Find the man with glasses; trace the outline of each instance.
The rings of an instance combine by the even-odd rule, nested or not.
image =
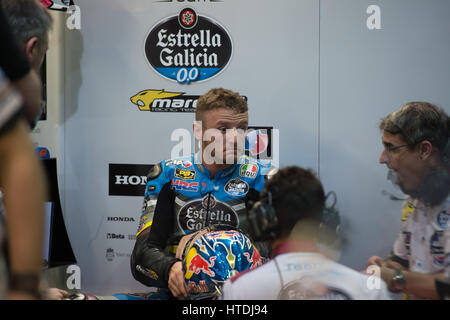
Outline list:
[[[380,267],[381,277],[388,285],[391,292],[404,292],[405,296],[411,298],[433,299],[438,298],[434,280],[444,278],[445,261],[450,252],[450,166],[450,120],[447,114],[441,109],[427,102],[410,102],[380,121],[380,128],[383,132],[382,141],[384,148],[380,157],[379,162],[386,165],[390,171],[389,176],[401,189],[404,193],[409,196],[404,205],[401,220],[401,230],[395,242],[391,255],[386,260],[374,255],[368,259],[367,266],[376,265]]]

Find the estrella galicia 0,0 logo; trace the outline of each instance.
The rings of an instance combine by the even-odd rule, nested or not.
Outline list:
[[[226,68],[232,56],[232,40],[228,33],[219,23],[208,17],[198,14],[191,8],[184,8],[177,15],[171,16],[159,22],[156,26],[152,28],[147,37],[145,44],[145,54],[151,66],[161,75],[167,79],[181,83],[199,82],[212,78]]]

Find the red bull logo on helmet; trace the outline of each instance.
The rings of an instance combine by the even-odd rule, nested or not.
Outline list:
[[[212,277],[216,276],[215,275],[215,272],[213,270],[209,269],[214,266],[214,261],[217,257],[210,257],[209,262],[198,254],[192,258],[192,259],[189,265],[188,271],[190,271],[198,275],[201,271],[202,272]]]

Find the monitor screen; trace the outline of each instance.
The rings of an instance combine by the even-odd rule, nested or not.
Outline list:
[[[45,212],[44,231],[43,250],[43,254],[44,268],[47,268],[49,266],[50,254],[51,235],[52,225],[52,220],[54,204],[53,202],[45,202]]]

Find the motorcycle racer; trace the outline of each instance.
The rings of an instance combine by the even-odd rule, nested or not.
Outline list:
[[[270,164],[260,162],[243,155],[243,141],[248,124],[248,109],[246,100],[233,91],[219,88],[211,90],[198,99],[194,132],[196,139],[201,141],[201,150],[187,158],[169,159],[154,166],[148,176],[141,219],[137,233],[136,242],[131,258],[131,267],[134,278],[145,285],[169,289],[174,297],[182,297],[187,295],[181,260],[175,257],[177,245],[183,237],[211,225],[222,224],[238,227],[243,230],[247,230],[246,211],[246,203],[258,199],[266,178],[276,171]],[[260,242],[257,246],[262,256],[268,256],[267,249]]]

